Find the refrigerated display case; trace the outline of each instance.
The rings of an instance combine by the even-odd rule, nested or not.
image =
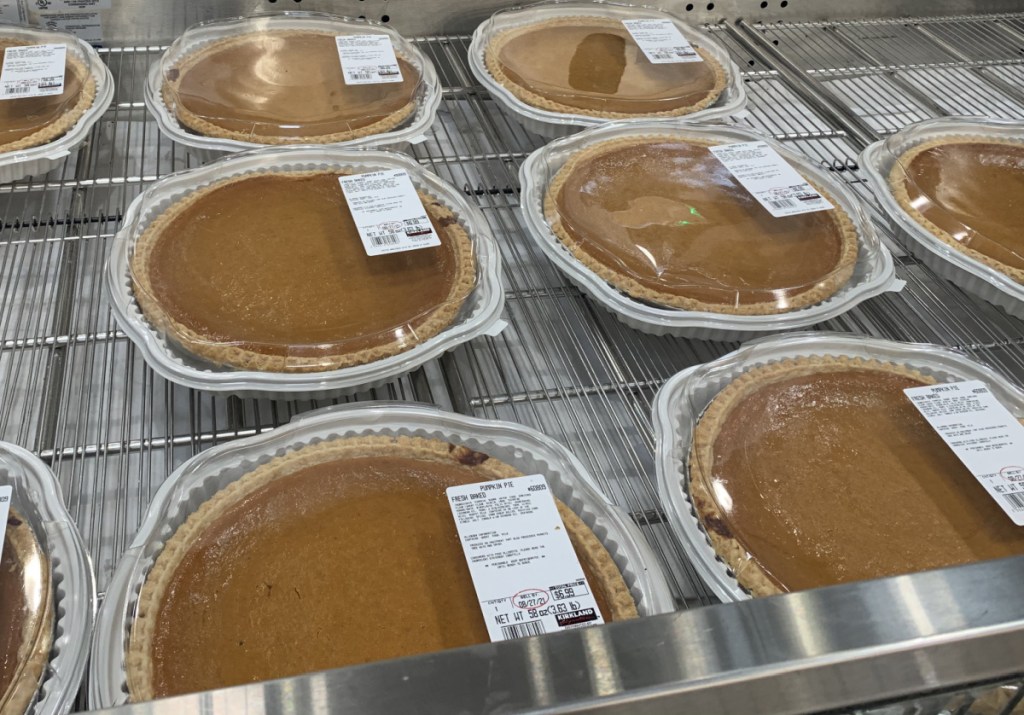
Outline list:
[[[481,646],[132,706],[131,712],[304,712],[309,711],[810,713],[814,712],[1009,713],[1020,707],[1024,657],[1024,557],[723,605],[695,571],[686,547],[669,528],[657,490],[651,406],[657,391],[674,373],[732,352],[739,344],[642,334],[619,322],[558,271],[528,234],[520,209],[520,164],[547,140],[528,132],[505,113],[471,74],[467,57],[473,28],[509,2],[433,0],[230,0],[159,3],[125,0],[94,9],[102,41],[94,44],[115,78],[115,98],[86,141],[51,172],[0,186],[0,439],[24,446],[52,467],[94,563],[101,598],[159,486],[178,466],[201,451],[286,424],[295,416],[339,402],[382,400],[429,403],[464,415],[521,422],[556,439],[582,460],[601,488],[639,527],[668,577],[676,612],[580,631]],[[130,201],[160,177],[201,163],[161,133],[143,101],[148,70],[175,37],[197,21],[288,9],[324,11],[382,21],[410,38],[435,66],[443,87],[439,116],[426,140],[409,149],[416,162],[462,191],[483,213],[502,250],[507,326],[500,334],[476,338],[392,383],[332,401],[247,399],[180,387],[156,375],[114,319],[103,292],[103,268]],[[904,284],[816,327],[820,329],[956,348],[1019,385],[1024,383],[1024,323],[939,276],[906,249],[906,237],[893,229],[857,160],[862,149],[916,121],[958,115],[1024,120],[1024,9],[1014,2],[862,3],[762,0],[689,3],[672,0],[661,5],[711,34],[739,66],[749,103],[730,120],[770,136],[814,161],[864,202]],[[29,21],[46,23],[48,18],[22,3]],[[90,706],[87,681],[77,708]]]

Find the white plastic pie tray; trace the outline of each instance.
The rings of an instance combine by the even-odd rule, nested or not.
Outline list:
[[[790,358],[816,356],[848,356],[896,363],[918,370],[940,382],[983,380],[998,400],[1018,418],[1024,418],[1024,393],[995,371],[954,350],[929,344],[909,344],[835,333],[804,332],[752,341],[741,348],[712,362],[684,370],[667,381],[658,392],[652,407],[652,418],[656,441],[656,467],[659,493],[671,528],[686,550],[697,572],[716,596],[727,602],[750,598],[749,594],[739,585],[728,566],[717,556],[689,498],[689,457],[693,432],[700,417],[718,393],[739,376],[752,369]]]
[[[484,53],[493,38],[508,29],[559,17],[574,16],[591,16],[616,19],[670,19],[692,45],[706,49],[722,66],[727,76],[727,87],[710,107],[681,117],[645,118],[618,121],[658,121],[670,124],[686,121],[703,121],[724,119],[743,110],[747,102],[746,92],[738,68],[727,51],[706,33],[694,29],[673,15],[652,7],[571,0],[566,2],[547,2],[497,12],[474,31],[469,51],[469,66],[474,76],[488,91],[500,107],[529,131],[548,138],[564,137],[587,127],[599,126],[610,121],[599,117],[546,110],[527,104],[494,79],[486,67]]]
[[[311,30],[341,34],[384,34],[390,37],[397,54],[410,61],[421,73],[421,84],[417,91],[417,106],[410,118],[391,131],[324,146],[342,146],[352,148],[378,147],[405,150],[412,144],[423,141],[435,119],[441,99],[441,85],[432,62],[412,44],[391,28],[371,20],[343,17],[323,13],[290,11],[277,13],[267,13],[200,24],[189,29],[184,37],[185,41],[175,43],[149,69],[144,90],[144,101],[162,133],[185,147],[204,164],[226,154],[266,146],[262,144],[201,135],[181,125],[173,111],[165,103],[163,93],[164,76],[161,70],[165,63],[172,64],[204,45],[233,36],[248,33],[260,28],[278,30]]]
[[[53,640],[49,661],[44,671],[37,699],[26,712],[30,715],[63,715],[72,709],[86,667],[96,605],[95,582],[91,563],[78,530],[65,507],[59,484],[50,469],[27,450],[5,442],[0,442],[0,485],[13,487],[12,506],[29,522],[42,549],[50,561],[52,586],[54,590],[53,606],[55,615]]]
[[[966,117],[954,117],[928,120],[909,126],[884,140],[873,143],[862,152],[859,162],[894,230],[905,238],[904,242],[910,252],[940,276],[1002,308],[1011,315],[1024,319],[1024,286],[1003,273],[953,248],[936,237],[907,213],[894,197],[888,181],[889,174],[900,156],[916,146],[933,140],[961,136],[977,136],[1016,140],[1024,144],[1024,122]]]
[[[96,82],[96,93],[92,104],[66,133],[52,141],[38,146],[0,153],[0,183],[9,183],[31,175],[41,175],[55,168],[78,146],[86,139],[90,130],[111,104],[114,93],[113,79],[109,69],[90,45],[69,34],[38,30],[14,25],[0,24],[0,38],[14,38],[34,44],[66,44],[69,52],[86,65]],[[15,102],[19,100],[13,99],[4,101]]]
[[[89,704],[92,708],[112,707],[127,702],[128,696],[124,666],[125,651],[139,594],[148,573],[164,545],[180,525],[209,498],[262,463],[311,443],[335,438],[405,435],[456,443],[493,456],[527,474],[544,474],[555,496],[579,515],[605,546],[619,568],[643,616],[671,611],[675,608],[661,566],[636,526],[597,489],[581,462],[557,442],[538,432],[512,423],[471,418],[420,405],[370,402],[331,407],[305,414],[272,431],[206,450],[179,467],[157,491],[138,533],[117,566],[98,617],[90,667]]]
[[[346,394],[380,385],[400,377],[474,337],[500,330],[504,296],[501,279],[499,250],[488,229],[486,219],[457,190],[425,170],[414,160],[397,153],[348,149],[330,145],[305,145],[260,149],[229,156],[201,168],[168,175],[139,195],[129,206],[120,230],[115,236],[106,270],[105,287],[116,319],[141,352],[147,363],[161,376],[190,388],[249,396],[301,399]],[[204,186],[232,176],[262,171],[344,170],[352,174],[387,169],[406,169],[416,187],[440,199],[454,214],[471,239],[477,265],[476,285],[452,323],[438,334],[404,352],[369,363],[328,371],[304,373],[274,373],[218,366],[190,353],[147,320],[135,298],[130,266],[131,247],[148,225],[175,201]]]
[[[724,126],[702,126],[629,121],[625,123],[615,122],[552,142],[532,153],[520,168],[522,207],[529,235],[562,272],[584,292],[628,326],[651,334],[722,340],[741,340],[765,334],[802,328],[834,318],[873,296],[902,289],[904,283],[896,278],[891,255],[881,244],[867,215],[858,200],[847,187],[809,159],[788,149],[767,137],[743,128]],[[814,305],[775,315],[742,315],[686,310],[656,305],[633,298],[606,282],[575,257],[555,235],[544,215],[544,201],[550,182],[571,156],[593,145],[619,138],[650,136],[654,134],[731,143],[764,140],[801,173],[826,189],[853,222],[858,238],[858,257],[852,277],[832,296]]]

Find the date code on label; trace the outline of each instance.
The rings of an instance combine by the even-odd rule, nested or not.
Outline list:
[[[494,642],[604,623],[592,591],[573,548],[544,475],[531,476],[451,487],[446,491],[490,638]]]

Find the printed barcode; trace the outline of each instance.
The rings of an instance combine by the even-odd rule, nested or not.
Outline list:
[[[356,80],[365,80],[372,79],[378,75],[375,71],[365,71],[363,72],[350,72],[350,78]]]
[[[501,627],[502,634],[504,639],[508,639],[532,636],[540,635],[545,633],[543,622],[539,620],[535,620],[519,624],[504,626]]]
[[[1008,494],[1004,494],[1005,499],[1009,502],[1014,511],[1019,511],[1024,510],[1024,493],[1012,493]]]
[[[791,208],[797,205],[797,202],[791,199],[781,199],[779,200],[768,200],[768,202],[772,208],[779,209]]]
[[[370,234],[369,237],[374,246],[391,246],[399,244],[401,238],[401,234],[393,233],[387,234]]]
[[[15,87],[9,87],[4,87],[4,93],[8,95],[17,94],[24,94],[29,92],[33,89],[31,86]]]

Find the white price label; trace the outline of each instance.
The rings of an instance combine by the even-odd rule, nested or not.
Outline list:
[[[63,92],[65,74],[66,46],[62,44],[46,44],[40,45],[9,47],[4,52],[3,67],[0,73],[0,100],[31,97],[58,95]]]
[[[978,481],[1017,525],[1024,526],[1024,428],[980,380],[904,389],[905,394]]]
[[[491,641],[505,640],[600,624],[604,621],[560,516],[554,499],[543,475],[533,475],[518,478],[450,487],[446,491]]]
[[[633,20],[622,20],[623,24],[650,62],[657,64],[700,62],[704,61],[672,21],[664,19],[635,19]]]
[[[9,486],[0,486],[0,559],[2,559],[3,546],[5,538],[5,533],[13,491],[13,487]]]
[[[341,187],[367,254],[374,256],[441,245],[440,241],[406,170],[397,169],[339,177]]]
[[[345,83],[350,85],[403,82],[403,79],[391,40],[387,35],[374,34],[370,35],[355,35],[337,36],[336,41]]]
[[[770,146],[761,140],[713,146],[708,148],[751,195],[776,218],[834,208],[831,204]]]

